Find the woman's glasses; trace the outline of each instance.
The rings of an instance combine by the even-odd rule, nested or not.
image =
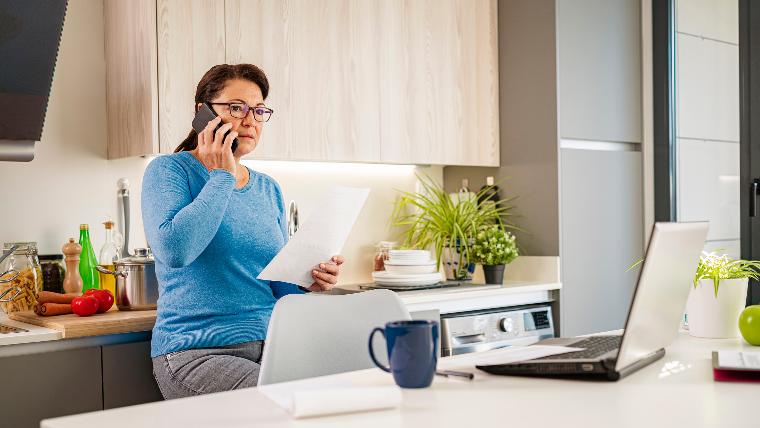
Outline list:
[[[246,117],[250,111],[252,111],[254,120],[258,122],[267,122],[271,117],[273,110],[267,107],[258,105],[252,107],[243,102],[217,103],[210,102],[211,105],[223,105],[227,106],[231,116],[237,118],[242,119]]]

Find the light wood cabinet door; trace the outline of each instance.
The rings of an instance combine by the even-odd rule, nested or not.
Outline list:
[[[380,161],[380,143],[379,80],[378,59],[374,52],[378,44],[379,22],[373,17],[382,0],[363,1],[347,0],[295,0],[291,1],[269,0],[226,0],[226,60],[231,63],[252,63],[264,69],[270,83],[270,92],[266,102],[275,112],[265,126],[261,142],[251,157],[297,160],[360,161],[375,162]]]
[[[171,153],[176,147],[189,133],[194,115],[194,100],[197,84],[205,72],[215,65],[225,63],[224,2],[216,0],[158,0],[156,6],[157,23],[156,27],[158,56],[158,98],[160,153]]]
[[[136,0],[132,1],[106,0],[104,5],[106,77],[106,111],[108,127],[107,155],[109,159],[158,153],[159,148],[158,129],[158,91],[156,82],[157,64],[156,39],[156,15],[155,0]]]
[[[193,115],[196,84],[213,64],[249,62],[265,70],[271,84],[267,104],[274,109],[274,116],[265,126],[260,145],[250,157],[263,159],[497,166],[499,162],[498,95],[497,0],[205,0],[105,0],[109,158],[171,152],[188,134]]]
[[[275,110],[273,118],[266,124],[261,144],[253,154],[254,158],[432,164],[499,165],[496,0],[293,0],[226,0],[226,60],[231,63],[250,62],[260,66],[268,75],[271,88],[267,104]]]
[[[380,14],[383,30],[378,51],[381,71],[381,105],[382,138],[381,161],[391,163],[498,166],[499,162],[497,9],[496,0],[439,0],[413,1],[391,0],[382,3]]]

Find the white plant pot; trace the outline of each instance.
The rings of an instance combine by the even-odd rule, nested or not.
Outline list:
[[[441,261],[444,271],[447,280],[466,280],[471,279],[471,275],[467,270],[467,266],[468,262],[462,257],[460,257],[460,253],[457,248],[450,248],[446,246],[442,249]],[[460,266],[460,261],[461,261],[464,266]]]
[[[715,294],[712,280],[700,280],[696,288],[692,287],[687,304],[687,308],[689,332],[691,336],[706,338],[732,338],[739,337],[738,320],[740,314],[745,307],[748,282],[747,278],[729,279],[720,280],[717,298]]]

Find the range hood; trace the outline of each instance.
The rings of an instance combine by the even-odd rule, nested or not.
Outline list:
[[[41,137],[67,4],[67,0],[0,0],[0,161],[31,161],[34,156],[34,145]]]

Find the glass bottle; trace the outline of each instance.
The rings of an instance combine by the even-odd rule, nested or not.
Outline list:
[[[113,271],[115,270],[114,262],[121,258],[119,245],[116,241],[114,233],[114,222],[110,220],[103,223],[105,227],[105,242],[100,251],[99,256],[99,262],[100,266],[108,270]],[[116,292],[115,287],[115,275],[100,273],[100,284],[102,289],[109,290],[114,296]]]
[[[376,245],[376,249],[374,258],[373,271],[384,271],[385,269],[384,263],[389,259],[389,251],[395,248],[396,242],[385,241],[381,241]]]
[[[86,224],[80,224],[80,234],[79,243],[82,247],[82,252],[80,257],[79,268],[80,273],[83,283],[82,292],[86,292],[89,288],[100,288],[99,273],[96,268],[97,264],[97,260],[91,242],[89,232],[89,226]]]

